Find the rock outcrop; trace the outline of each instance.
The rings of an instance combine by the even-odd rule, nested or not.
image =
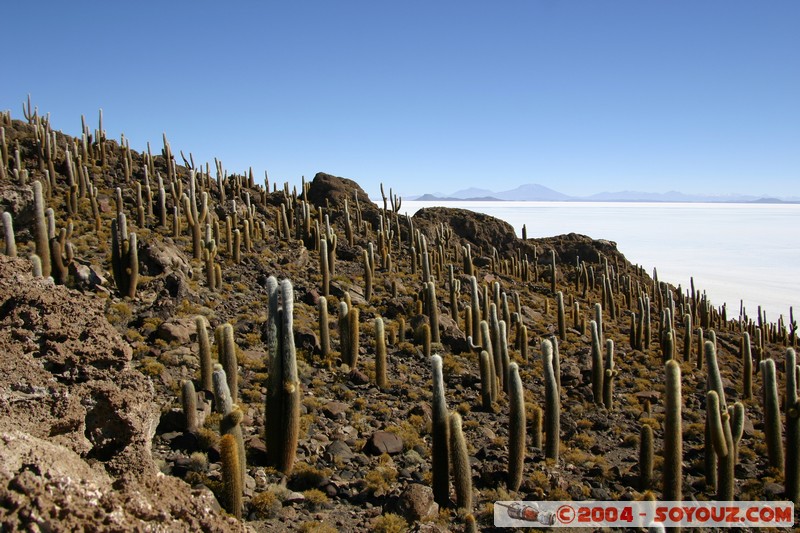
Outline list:
[[[150,380],[130,366],[132,350],[103,316],[101,300],[31,276],[28,261],[0,256],[0,407],[0,530],[27,530],[33,526],[45,531],[112,530],[231,531],[242,526],[212,511],[215,502],[207,496],[193,492],[184,482],[160,473],[151,457],[151,444],[160,413]]]

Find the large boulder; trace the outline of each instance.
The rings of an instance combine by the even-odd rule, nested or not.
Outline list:
[[[428,235],[434,236],[436,229],[443,225],[452,229],[454,237],[463,242],[469,242],[473,248],[477,247],[480,250],[473,250],[473,256],[480,254],[491,257],[492,247],[497,248],[499,252],[507,252],[514,249],[518,240],[512,226],[507,222],[485,214],[458,208],[433,207],[420,209],[413,217],[414,223],[421,228],[425,228]]]
[[[310,183],[306,200],[315,206],[330,207],[330,214],[332,221],[338,220],[343,215],[345,200],[347,201],[352,219],[355,221],[356,209],[355,200],[357,196],[363,219],[377,228],[379,223],[380,213],[378,206],[371,201],[367,193],[353,180],[319,172]]]

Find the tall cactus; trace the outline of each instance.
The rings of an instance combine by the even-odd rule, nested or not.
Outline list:
[[[465,439],[463,433],[461,416],[456,412],[451,412],[448,418],[449,442],[450,446],[455,493],[456,493],[456,504],[459,509],[463,509],[470,513],[472,509],[472,479],[471,468]]]
[[[507,486],[509,490],[514,491],[518,490],[522,480],[525,452],[526,422],[525,407],[522,382],[519,373],[519,369],[517,363],[511,363],[509,367],[509,407],[510,411],[509,418],[509,451],[507,479]]]
[[[195,317],[195,323],[198,340],[198,355],[200,366],[200,389],[209,392],[213,391],[212,376],[212,367],[210,345],[208,334],[206,327],[206,319],[202,316]]]
[[[560,290],[556,295],[557,303],[557,319],[558,325],[559,337],[561,341],[566,341],[566,321],[563,294]]]
[[[184,417],[186,431],[194,433],[198,428],[197,403],[197,397],[194,385],[191,380],[184,380],[182,384],[181,394],[182,406]]]
[[[220,454],[222,466],[223,489],[224,493],[223,505],[226,511],[241,520],[243,508],[242,501],[243,486],[242,482],[239,449],[234,437],[229,434],[223,436],[220,442]]]
[[[787,348],[786,353],[786,400],[785,404],[786,430],[785,479],[785,489],[786,498],[795,503],[800,502],[800,402],[798,398],[797,367],[796,354],[794,348]]]
[[[653,464],[654,444],[652,426],[645,424],[640,427],[639,458],[639,491],[646,491],[651,488],[653,476]]]
[[[320,296],[318,300],[319,321],[321,356],[323,361],[328,361],[331,351],[330,336],[328,318],[327,300],[324,296]]]
[[[376,385],[380,388],[386,388],[388,384],[387,371],[387,355],[384,323],[382,317],[376,317],[374,327],[376,347],[376,359],[375,363],[376,379]]]
[[[601,404],[603,396],[604,368],[598,324],[593,319],[590,323],[591,339],[592,379],[592,385],[593,399],[595,404]]]
[[[663,501],[682,501],[682,464],[683,458],[681,413],[682,409],[681,380],[681,372],[679,364],[674,360],[668,360],[665,366],[666,374],[666,399],[665,403],[666,413],[664,431],[663,497]]]
[[[764,429],[766,440],[768,455],[768,459],[770,466],[781,470],[784,466],[784,452],[781,437],[781,420],[779,408],[778,391],[775,363],[773,359],[768,358],[760,362],[761,371],[763,379],[764,395]]]
[[[231,398],[235,404],[238,400],[238,363],[233,328],[231,324],[226,323],[217,327],[215,331],[215,339],[218,351],[218,359],[226,373],[228,388],[230,392]]]
[[[17,257],[17,250],[13,226],[13,222],[11,213],[5,210],[2,214],[3,227],[4,231],[5,255],[12,257]]]
[[[614,343],[612,339],[606,339],[606,353],[604,370],[603,391],[603,403],[607,410],[612,410],[613,406],[613,400],[614,380],[618,374],[618,370],[616,370],[614,362]]]
[[[435,500],[442,508],[449,505],[449,433],[448,412],[445,397],[442,369],[442,358],[438,355],[433,355],[431,359],[433,379],[432,422],[432,452],[431,456],[432,464],[432,486]]]
[[[270,275],[267,284],[269,303],[268,332],[275,335],[275,339],[268,339],[268,344],[273,351],[270,355],[271,367],[268,386],[266,412],[266,435],[269,461],[278,470],[288,475],[293,468],[299,435],[301,390],[297,372],[296,352],[293,331],[294,294],[291,282],[287,278],[280,283],[280,290],[276,279]]]
[[[36,255],[40,258],[42,267],[42,276],[46,278],[50,276],[51,272],[51,264],[49,238],[48,234],[47,223],[45,217],[45,207],[41,182],[37,181],[33,182],[34,198],[35,234],[35,243]]]
[[[553,365],[553,354],[552,345],[548,339],[542,342],[543,361],[545,381],[545,458],[558,460],[560,443],[560,401],[557,382]]]

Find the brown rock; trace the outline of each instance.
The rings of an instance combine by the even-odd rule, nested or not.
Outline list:
[[[381,455],[385,453],[392,455],[402,452],[403,446],[403,440],[396,434],[385,431],[377,431],[368,439],[363,449],[364,453],[372,455]]]
[[[437,514],[439,510],[438,504],[434,501],[432,488],[424,485],[415,483],[408,486],[399,497],[398,506],[398,510],[403,517],[409,522],[415,522]]]

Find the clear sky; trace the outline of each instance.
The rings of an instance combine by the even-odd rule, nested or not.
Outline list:
[[[374,197],[381,181],[404,195],[478,187],[501,190],[535,182],[572,195],[621,190],[800,195],[800,2],[793,0],[660,0],[395,1],[171,2],[31,2],[8,2],[2,7],[4,43],[0,106],[21,119],[21,104],[29,92],[42,112],[50,112],[55,128],[79,134],[81,113],[95,125],[98,108],[103,108],[106,128],[112,138],[124,132],[134,149],[143,149],[148,140],[158,151],[165,131],[176,154],[179,149],[203,162],[219,157],[228,171],[267,170],[274,181],[296,183],[321,171],[355,179]]]

